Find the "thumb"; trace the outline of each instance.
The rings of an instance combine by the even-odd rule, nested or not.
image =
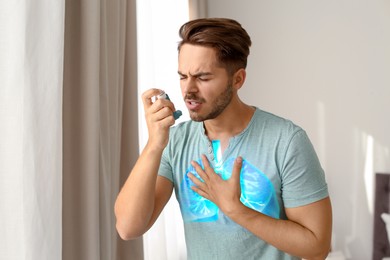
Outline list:
[[[242,160],[243,160],[241,156],[238,156],[235,160],[234,162],[232,174],[231,178],[234,180],[238,180],[239,182],[240,176],[242,165]]]

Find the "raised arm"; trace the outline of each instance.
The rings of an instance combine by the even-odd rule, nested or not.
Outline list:
[[[159,94],[161,90],[155,89],[150,89],[142,95],[149,136],[148,141],[120,192],[115,203],[116,227],[121,238],[127,240],[136,238],[144,234],[153,224],[161,212],[168,201],[172,193],[173,187],[172,183],[166,178],[157,175],[163,151],[168,142],[169,128],[173,125],[175,121],[172,115],[175,110],[174,106],[169,100],[159,99],[153,103],[152,97]]]

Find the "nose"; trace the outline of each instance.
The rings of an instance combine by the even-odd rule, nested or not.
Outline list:
[[[196,82],[196,79],[191,77],[190,77],[186,79],[181,81],[181,86],[183,94],[194,93],[195,93],[199,90],[198,89]]]

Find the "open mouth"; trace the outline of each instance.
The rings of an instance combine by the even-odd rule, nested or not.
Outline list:
[[[202,103],[198,101],[192,100],[187,100],[186,103],[188,109],[191,110],[199,110],[201,106]]]
[[[187,102],[191,105],[196,105],[200,104],[200,102],[194,101],[189,101]]]

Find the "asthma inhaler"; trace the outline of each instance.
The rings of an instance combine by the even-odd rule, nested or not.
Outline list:
[[[157,96],[157,99],[165,99],[170,100],[169,96],[163,91]],[[177,111],[173,112],[173,116],[176,121],[182,114],[181,110],[175,110]]]

